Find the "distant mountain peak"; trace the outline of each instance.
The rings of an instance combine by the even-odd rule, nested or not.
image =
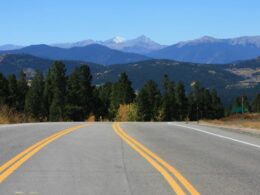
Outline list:
[[[150,38],[144,35],[142,35],[138,37],[137,36],[136,40],[145,41],[152,41]]]
[[[233,45],[243,45],[241,46],[253,45],[259,48],[260,48],[260,36],[245,36],[234,38],[216,38],[209,36],[203,36],[203,37],[196,39],[193,40],[180,42],[175,45],[179,48],[186,46],[189,46],[202,44],[221,43]]]
[[[244,45],[251,44],[257,46],[255,47],[260,47],[260,36],[242,36],[244,37],[233,38],[235,39],[230,39],[231,44],[236,45]]]
[[[121,44],[125,42],[127,40],[125,38],[120,36],[115,36],[117,37],[114,37],[108,40],[103,42],[101,41],[99,42],[106,45],[107,44]]]
[[[112,41],[117,44],[125,42],[127,40],[125,38],[120,36],[117,36],[113,38]]]
[[[6,51],[10,50],[19,49],[23,47],[24,46],[9,44],[4,44],[6,45],[1,45],[0,48],[0,50]]]
[[[205,43],[212,43],[217,42],[222,40],[223,39],[218,39],[211,36],[206,36],[208,35],[204,36],[200,38],[188,41],[186,41],[180,42],[176,44],[179,48],[187,45],[191,45]]]
[[[184,61],[197,63],[218,64],[232,63],[241,60],[245,60],[255,58],[260,55],[260,36],[246,36],[234,38],[216,38],[209,36],[203,36],[203,37],[193,40],[178,43],[162,49],[151,53],[148,55],[154,58],[167,59],[172,59],[180,61]]]
[[[206,35],[204,36],[199,39],[196,40],[207,41],[213,41],[217,40],[217,39],[211,36],[208,36]]]
[[[86,39],[86,40],[75,42],[64,43],[60,43],[52,44],[51,46],[59,47],[62,48],[66,48],[79,47],[83,47],[91,44],[96,43],[95,41],[90,39]]]

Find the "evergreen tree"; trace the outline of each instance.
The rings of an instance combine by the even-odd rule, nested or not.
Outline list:
[[[202,90],[199,83],[198,82],[194,82],[193,84],[192,82],[192,90],[188,98],[189,104],[189,116],[190,120],[198,120],[200,119],[200,115],[201,103],[202,97],[201,92]]]
[[[84,65],[80,67],[80,78],[79,82],[80,86],[80,90],[79,97],[81,101],[81,104],[83,108],[85,117],[89,115],[95,107],[93,105],[93,92],[94,88],[92,85],[92,77],[91,72],[88,66],[86,65]]]
[[[183,120],[187,117],[188,109],[188,100],[185,93],[185,87],[182,82],[178,82],[176,85],[175,92],[176,105],[177,115],[176,113],[177,120]]]
[[[77,121],[81,120],[83,116],[83,109],[80,104],[80,98],[79,100],[80,92],[80,85],[79,81],[80,77],[80,72],[79,68],[76,68],[73,73],[69,76],[67,83],[67,87],[66,106],[65,108],[66,112],[66,116],[67,118],[72,120]]]
[[[0,105],[4,105],[7,104],[8,98],[8,83],[7,79],[3,76],[4,75],[0,73]]]
[[[211,101],[213,114],[211,118],[216,119],[214,118],[218,119],[224,116],[224,108],[221,102],[221,99],[218,97],[217,92],[216,90],[212,90],[211,92],[211,96],[212,100]]]
[[[17,80],[15,75],[10,75],[8,78],[8,106],[13,108],[17,109],[18,105],[18,97],[17,99],[18,95],[17,84]]]
[[[49,120],[52,121],[62,121],[63,119],[63,106],[64,106],[61,101],[58,100],[61,100],[61,93],[59,92],[55,92],[53,98],[50,108],[49,115]]]
[[[113,85],[111,94],[111,98],[110,113],[113,119],[115,117],[120,104],[127,104],[132,103],[135,97],[135,94],[133,89],[131,85],[131,81],[128,78],[127,74],[125,73],[121,73],[119,80]]]
[[[22,70],[19,77],[19,78],[17,82],[17,88],[18,98],[17,96],[18,101],[17,110],[21,112],[25,111],[24,110],[25,104],[25,98],[29,88],[28,89],[28,84],[26,79],[26,75]]]
[[[176,107],[175,94],[174,83],[171,81],[169,79],[167,75],[164,75],[163,80],[163,87],[164,91],[162,99],[161,112],[161,120],[166,121],[170,121],[174,119],[176,119]]]
[[[26,96],[25,107],[25,111],[30,114],[35,118],[42,120],[44,116],[45,112],[44,107],[43,95],[44,89],[44,83],[43,76],[41,73],[37,72],[33,79],[31,83],[31,87],[30,87],[28,92]]]
[[[96,109],[94,109],[94,113],[96,117],[96,119],[99,119],[101,116],[101,119],[106,119],[104,118],[111,120],[113,119],[113,117],[109,115],[109,108],[111,104],[111,96],[112,88],[113,84],[109,82],[108,82],[103,85],[96,88],[94,96],[95,103],[94,104]]]
[[[199,120],[202,118],[213,118],[216,116],[220,117],[223,116],[223,110],[220,100],[217,96],[216,92],[214,92],[212,96],[209,90],[202,87],[200,85],[198,82],[196,82],[192,84],[192,91],[188,98],[189,100],[189,114],[190,120]],[[214,101],[214,106],[213,104]]]
[[[237,97],[234,102],[233,104],[232,111],[234,113],[242,113],[249,112],[251,110],[249,102],[247,96],[243,95],[238,97]]]
[[[67,91],[66,112],[68,118],[73,120],[77,120],[78,121],[86,119],[87,117],[91,112],[94,109],[93,104],[94,103],[93,96],[93,89],[94,89],[91,84],[92,77],[90,71],[89,67],[86,65],[84,65],[79,68],[76,68],[73,73],[69,76],[68,83]]]
[[[161,103],[161,95],[157,85],[154,81],[150,80],[151,81],[148,81],[140,91],[137,98],[137,104],[138,116],[139,120],[143,121],[147,121],[156,120],[159,112],[159,110]]]
[[[260,93],[258,93],[254,98],[252,102],[252,111],[255,112],[260,113]]]
[[[208,89],[202,88],[201,91],[202,95],[201,93],[202,102],[200,104],[201,108],[200,106],[200,118],[212,118],[214,115],[215,114],[212,108],[212,98],[210,93]]]
[[[65,66],[62,62],[58,61],[56,61],[51,69],[50,69],[48,77],[46,81],[45,92],[45,96],[47,100],[47,103],[49,107],[49,120],[54,121],[59,121],[63,119],[64,117],[65,95],[66,97],[66,71]]]
[[[44,91],[43,95],[44,99],[44,114],[49,120],[49,111],[51,103],[53,98],[52,81],[51,73],[51,69],[49,69],[46,80],[45,79],[44,86]]]

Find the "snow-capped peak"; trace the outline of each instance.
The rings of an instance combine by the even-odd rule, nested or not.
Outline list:
[[[117,43],[122,43],[126,41],[126,39],[120,36],[117,36],[112,39],[113,42],[119,44]]]

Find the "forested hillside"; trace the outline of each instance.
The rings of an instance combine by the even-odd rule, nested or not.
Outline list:
[[[149,80],[155,81],[160,89],[162,89],[162,78],[166,73],[173,82],[183,82],[188,92],[191,90],[191,84],[195,81],[199,81],[204,87],[217,90],[222,100],[225,105],[230,105],[236,97],[243,94],[248,95],[249,99],[252,99],[255,94],[259,91],[259,66],[260,68],[259,59],[249,61],[241,62],[228,65],[211,65],[188,63],[165,60],[151,60],[121,65],[112,65],[108,67],[92,63],[87,63],[89,67],[93,76],[93,83],[100,86],[106,82],[115,82],[120,74],[121,72],[126,72],[133,85],[134,90],[138,90]],[[0,70],[5,76],[12,74],[19,75],[20,71],[24,71],[29,79],[35,74],[37,69],[45,75],[47,74],[49,69],[53,63],[53,61],[28,55],[16,54],[5,54],[0,56]],[[75,61],[64,61],[67,70],[66,74],[68,75],[72,73],[75,68],[87,62]]]
[[[112,84],[108,82],[101,86],[94,86],[92,83],[92,76],[89,68],[86,64],[76,68],[71,74],[67,77],[65,64],[60,61],[56,61],[47,73],[46,77],[40,72],[36,72],[28,86],[25,73],[21,72],[18,78],[14,75],[9,75],[7,78],[0,73],[0,106],[6,106],[19,112],[24,113],[38,121],[58,121],[67,120],[80,121],[85,120],[91,115],[95,116],[95,120],[122,120],[147,121],[195,120],[202,118],[208,118],[212,119],[224,116],[224,108],[215,90],[209,90],[204,88],[197,82],[193,83],[191,92],[188,95],[185,90],[185,86],[181,82],[175,83],[171,81],[167,75],[162,76],[162,89],[161,91],[155,81],[149,80],[142,87],[138,93],[135,92],[129,79],[127,73],[121,73],[118,80]],[[124,107],[129,109],[122,109]]]

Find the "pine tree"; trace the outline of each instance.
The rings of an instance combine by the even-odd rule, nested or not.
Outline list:
[[[249,102],[247,96],[243,95],[238,97],[237,97],[234,102],[233,104],[232,111],[234,113],[242,113],[249,112],[251,110]]]
[[[63,119],[64,117],[65,95],[66,97],[66,71],[65,66],[62,62],[58,61],[56,61],[51,69],[50,69],[48,77],[46,83],[46,88],[45,86],[46,92],[45,97],[47,97],[47,101],[50,106],[49,109],[49,120],[54,121],[59,121]]]
[[[22,70],[19,77],[19,78],[17,82],[17,88],[18,98],[17,96],[18,101],[17,110],[22,112],[24,111],[25,103],[25,98],[29,88],[28,89],[28,84],[26,79],[26,75]]]
[[[109,82],[108,82],[101,86],[98,86],[95,90],[94,95],[94,99],[95,103],[94,104],[96,109],[94,109],[94,112],[96,119],[102,118],[100,119],[107,119],[112,120],[113,118],[113,117],[109,115],[109,107],[111,104],[111,96],[112,88],[113,84]]]
[[[89,67],[86,65],[84,65],[79,68],[76,68],[73,73],[69,76],[68,82],[67,93],[66,110],[66,114],[69,119],[76,120],[78,121],[86,119],[94,108],[93,105],[93,87],[91,84],[92,77],[90,71]]]
[[[175,94],[174,83],[171,81],[169,79],[167,75],[164,75],[163,80],[163,87],[164,91],[162,99],[161,112],[161,120],[166,121],[170,121],[176,119],[176,107]]]
[[[218,119],[224,116],[224,108],[221,102],[221,99],[218,97],[217,92],[216,90],[212,90],[211,92],[211,96],[212,100],[211,99],[212,106],[211,106],[213,114],[211,118],[216,119]]]
[[[65,108],[66,112],[66,117],[71,120],[78,121],[82,119],[83,115],[83,109],[80,105],[80,98],[79,100],[80,92],[80,83],[79,85],[80,73],[79,68],[75,68],[74,72],[69,76],[67,83],[67,87],[66,106]]]
[[[84,65],[80,67],[80,78],[79,82],[80,86],[80,92],[79,97],[81,101],[81,104],[83,108],[85,117],[86,117],[91,113],[93,109],[95,109],[92,104],[93,102],[93,92],[94,88],[92,85],[92,77],[91,72],[88,66],[86,65]]]
[[[17,84],[17,80],[15,75],[10,75],[8,78],[8,106],[12,108],[17,109],[18,105],[18,97],[17,99],[18,95]]]
[[[37,72],[33,79],[31,83],[31,87],[30,87],[28,92],[26,96],[25,107],[25,111],[30,114],[35,118],[41,120],[43,120],[44,114],[45,114],[43,97],[44,87],[44,81],[43,76],[41,73]]]
[[[176,85],[175,92],[176,105],[177,115],[176,113],[177,120],[183,120],[187,117],[188,109],[188,100],[185,93],[185,87],[182,82],[178,82]]]
[[[254,98],[252,102],[252,108],[253,112],[255,112],[260,113],[260,93],[258,93]]]
[[[210,92],[209,90],[202,87],[201,87],[199,83],[196,82],[192,84],[192,91],[189,96],[188,98],[189,104],[189,114],[190,120],[199,120],[203,118],[208,119],[220,118],[223,117],[224,113],[224,108],[219,97],[217,96],[217,92],[214,90]]]
[[[62,102],[58,101],[61,100],[61,93],[59,92],[55,92],[53,98],[50,108],[49,115],[49,120],[52,121],[59,121],[63,120],[63,106]]]
[[[127,104],[132,103],[135,97],[135,94],[133,89],[131,85],[131,81],[128,78],[127,74],[125,73],[121,73],[119,80],[113,85],[111,94],[111,98],[110,113],[113,119],[115,117],[120,104]]]
[[[197,82],[193,82],[191,86],[192,86],[192,90],[188,98],[189,104],[189,116],[190,120],[199,120],[201,118],[201,114],[200,112],[202,107],[201,103],[202,97],[201,92],[202,90],[200,84]]]
[[[201,95],[202,100],[200,104],[201,105],[200,110],[200,118],[204,118],[204,119],[208,118],[212,118],[214,116],[214,112],[212,108],[212,98],[210,93],[208,89],[202,88],[201,91],[202,94]]]
[[[4,75],[0,73],[0,105],[4,105],[7,104],[8,98],[8,81],[4,76]]]
[[[48,119],[49,117],[49,111],[50,107],[53,97],[52,82],[51,69],[49,69],[46,80],[45,79],[44,86],[44,91],[43,95],[44,99],[43,102],[44,100],[44,114]]]
[[[151,81],[148,81],[140,91],[137,98],[137,104],[138,116],[139,120],[143,121],[147,121],[156,120],[159,112],[159,110],[161,103],[161,95],[157,85],[154,81],[150,80]]]

